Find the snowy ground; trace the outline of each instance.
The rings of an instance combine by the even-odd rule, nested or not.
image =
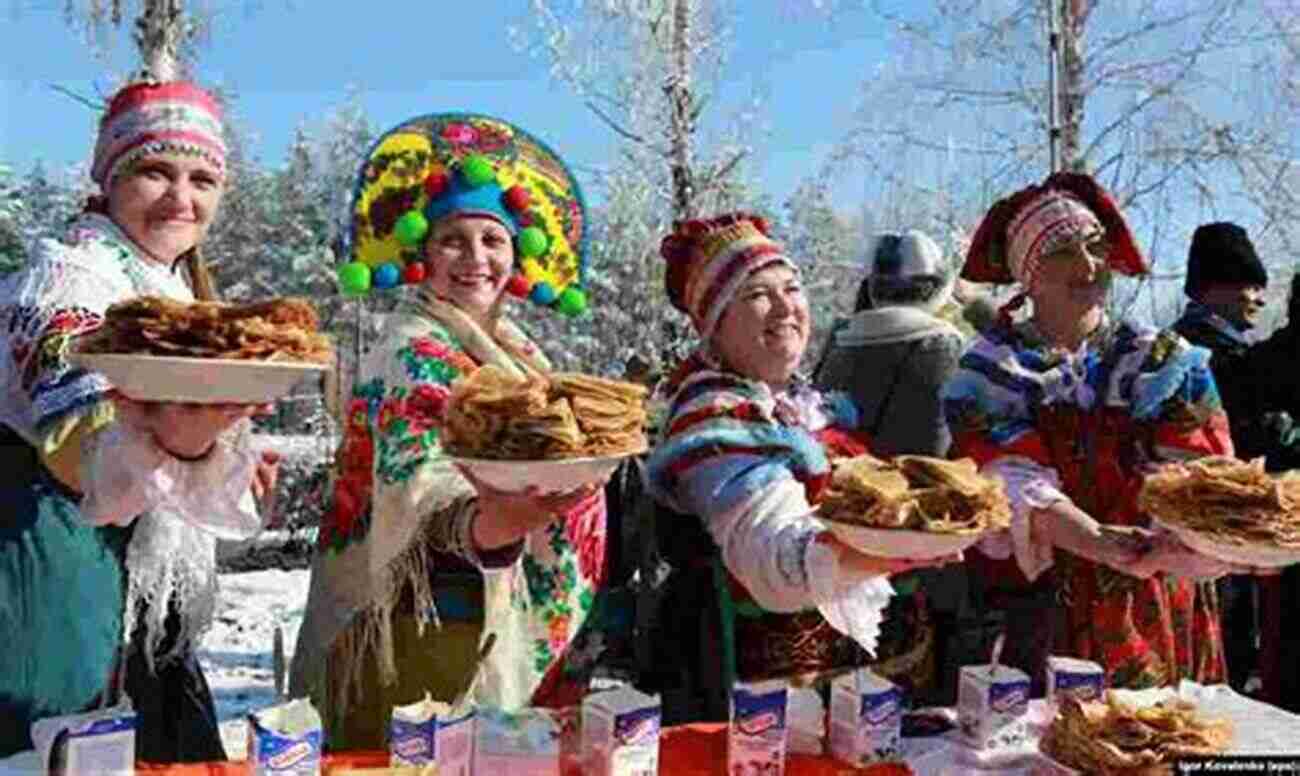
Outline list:
[[[281,629],[287,666],[295,646],[307,599],[309,570],[265,570],[252,572],[222,575],[220,598],[213,626],[204,639],[199,656],[214,696],[228,755],[233,759],[242,759],[245,751],[244,713],[274,704],[275,694],[272,660],[275,629]]]

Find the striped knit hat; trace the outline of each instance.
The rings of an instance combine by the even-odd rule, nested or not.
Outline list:
[[[736,212],[711,218],[676,222],[672,233],[663,239],[659,252],[668,263],[665,279],[666,290],[673,305],[688,314],[702,339],[710,338],[730,301],[749,276],[774,264],[783,264],[797,271],[796,265],[785,255],[782,246],[770,238],[767,222],[759,216]]]
[[[118,173],[143,156],[165,152],[178,153],[200,157],[212,163],[224,174],[226,153],[220,107],[209,94],[191,83],[178,81],[161,83],[136,83],[123,88],[113,97],[101,122],[91,171],[92,179],[106,191]]]
[[[1090,175],[1059,172],[1051,175],[1041,184],[1030,186],[995,203],[982,220],[972,238],[962,273],[963,279],[981,283],[1018,283],[1025,288],[1032,286],[1041,258],[1093,231],[1102,230],[1111,248],[1106,261],[1112,270],[1131,276],[1146,274],[1148,265],[1115,201]]]

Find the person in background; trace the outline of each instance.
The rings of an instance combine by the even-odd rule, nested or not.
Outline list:
[[[874,454],[886,457],[902,454],[946,457],[951,442],[940,400],[941,388],[955,372],[964,341],[961,331],[935,314],[949,302],[956,273],[932,238],[918,231],[877,235],[869,245],[857,312],[834,333],[826,355],[812,380],[823,391],[841,391],[850,396],[863,413],[865,430]],[[891,655],[875,669],[909,688],[912,695],[942,703],[953,687],[937,669],[954,634],[955,623],[966,597],[964,566],[956,564],[938,569],[927,569],[894,578],[895,596],[882,635],[882,654]]]
[[[1287,409],[1296,407],[1295,382],[1280,376],[1291,374],[1297,352],[1288,329],[1280,330],[1267,340],[1255,342],[1251,336],[1264,307],[1269,275],[1245,229],[1232,222],[1215,222],[1197,227],[1189,248],[1185,291],[1189,303],[1173,328],[1188,341],[1211,351],[1210,365],[1230,421],[1236,455],[1245,460],[1264,458],[1267,470],[1275,472],[1293,468],[1300,459],[1300,431]],[[1257,604],[1260,580],[1252,576],[1230,576],[1219,581],[1229,679],[1234,688],[1242,690],[1251,676],[1261,668],[1259,643],[1262,625]]]
[[[962,346],[962,335],[953,325],[933,315],[950,299],[954,274],[934,240],[919,232],[880,235],[874,240],[867,258],[868,274],[864,281],[870,307],[859,307],[850,320],[835,332],[827,355],[812,379],[821,389],[843,391],[853,399],[864,414],[864,428],[871,437],[873,450],[881,455],[911,454],[945,457],[951,441],[940,405],[940,389],[955,370]]]
[[[215,613],[217,588],[216,539],[250,537],[262,528],[257,499],[268,495],[275,478],[275,456],[260,454],[252,444],[249,419],[260,407],[139,403],[116,394],[104,376],[76,367],[67,357],[75,338],[100,328],[109,305],[145,294],[186,301],[216,297],[198,248],[220,206],[226,185],[221,113],[213,98],[193,83],[132,83],[113,96],[100,123],[91,174],[101,190],[61,239],[37,242],[30,263],[8,286],[0,317],[0,372],[5,390],[0,406],[6,448],[20,466],[4,469],[0,498],[6,513],[0,525],[0,634],[7,636],[0,662],[0,756],[30,747],[29,726],[36,719],[73,713],[118,700],[117,689],[125,689],[138,715],[135,740],[138,760],[159,762],[225,760],[214,704],[194,649]]]

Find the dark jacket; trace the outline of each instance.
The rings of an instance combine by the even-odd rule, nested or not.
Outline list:
[[[1237,458],[1248,460],[1264,456],[1268,470],[1279,471],[1295,467],[1300,461],[1300,429],[1296,428],[1291,410],[1295,409],[1294,359],[1300,342],[1287,326],[1263,342],[1251,343],[1228,327],[1232,325],[1193,301],[1173,328],[1192,344],[1207,348],[1211,353],[1210,364],[1229,423]]]
[[[846,391],[863,413],[864,429],[870,434],[872,452],[882,456],[910,454],[946,457],[951,441],[940,403],[941,388],[955,372],[963,344],[960,333],[950,325],[919,310],[900,308],[886,308],[859,313],[833,332],[828,352],[812,378],[820,389]]]

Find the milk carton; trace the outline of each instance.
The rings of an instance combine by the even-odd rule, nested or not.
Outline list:
[[[831,713],[830,751],[839,760],[858,766],[898,759],[900,750],[901,724],[904,708],[904,698],[902,690],[891,682],[864,668],[838,678],[832,684],[830,701]]]
[[[755,683],[737,683],[732,689],[730,720],[728,735],[728,774],[763,774],[767,776],[781,776],[784,772],[787,742],[787,715],[788,687],[783,681],[768,681]]]
[[[427,694],[425,699],[414,704],[394,708],[390,724],[389,749],[391,766],[423,766],[436,763],[439,776],[470,776],[472,769],[475,712],[471,709],[452,710],[449,704],[433,701]]]
[[[655,776],[658,772],[659,739],[661,727],[661,704],[658,697],[644,694],[631,687],[620,688],[588,696],[583,703],[581,725],[583,748],[584,773],[596,776]]]
[[[1069,695],[1080,701],[1093,701],[1101,699],[1105,685],[1105,672],[1097,663],[1069,657],[1049,657],[1047,661],[1046,678],[1046,702],[1054,707],[1062,696]]]
[[[128,702],[118,706],[89,713],[42,719],[33,723],[30,732],[36,751],[40,753],[47,773],[74,776],[78,774],[130,774],[134,772],[136,715]]]
[[[555,713],[548,709],[528,708],[515,713],[510,713],[494,708],[478,708],[476,721],[474,772],[484,774],[502,774],[508,776],[560,776],[561,727]]]
[[[988,665],[964,666],[960,671],[958,697],[958,714],[960,731],[967,744],[977,749],[995,749],[1020,746],[1026,742],[1026,720],[1030,688],[1029,678],[1024,672],[1014,668],[1002,666],[993,669]]]
[[[323,735],[320,716],[308,700],[299,699],[248,715],[248,760],[253,776],[320,776]]]

